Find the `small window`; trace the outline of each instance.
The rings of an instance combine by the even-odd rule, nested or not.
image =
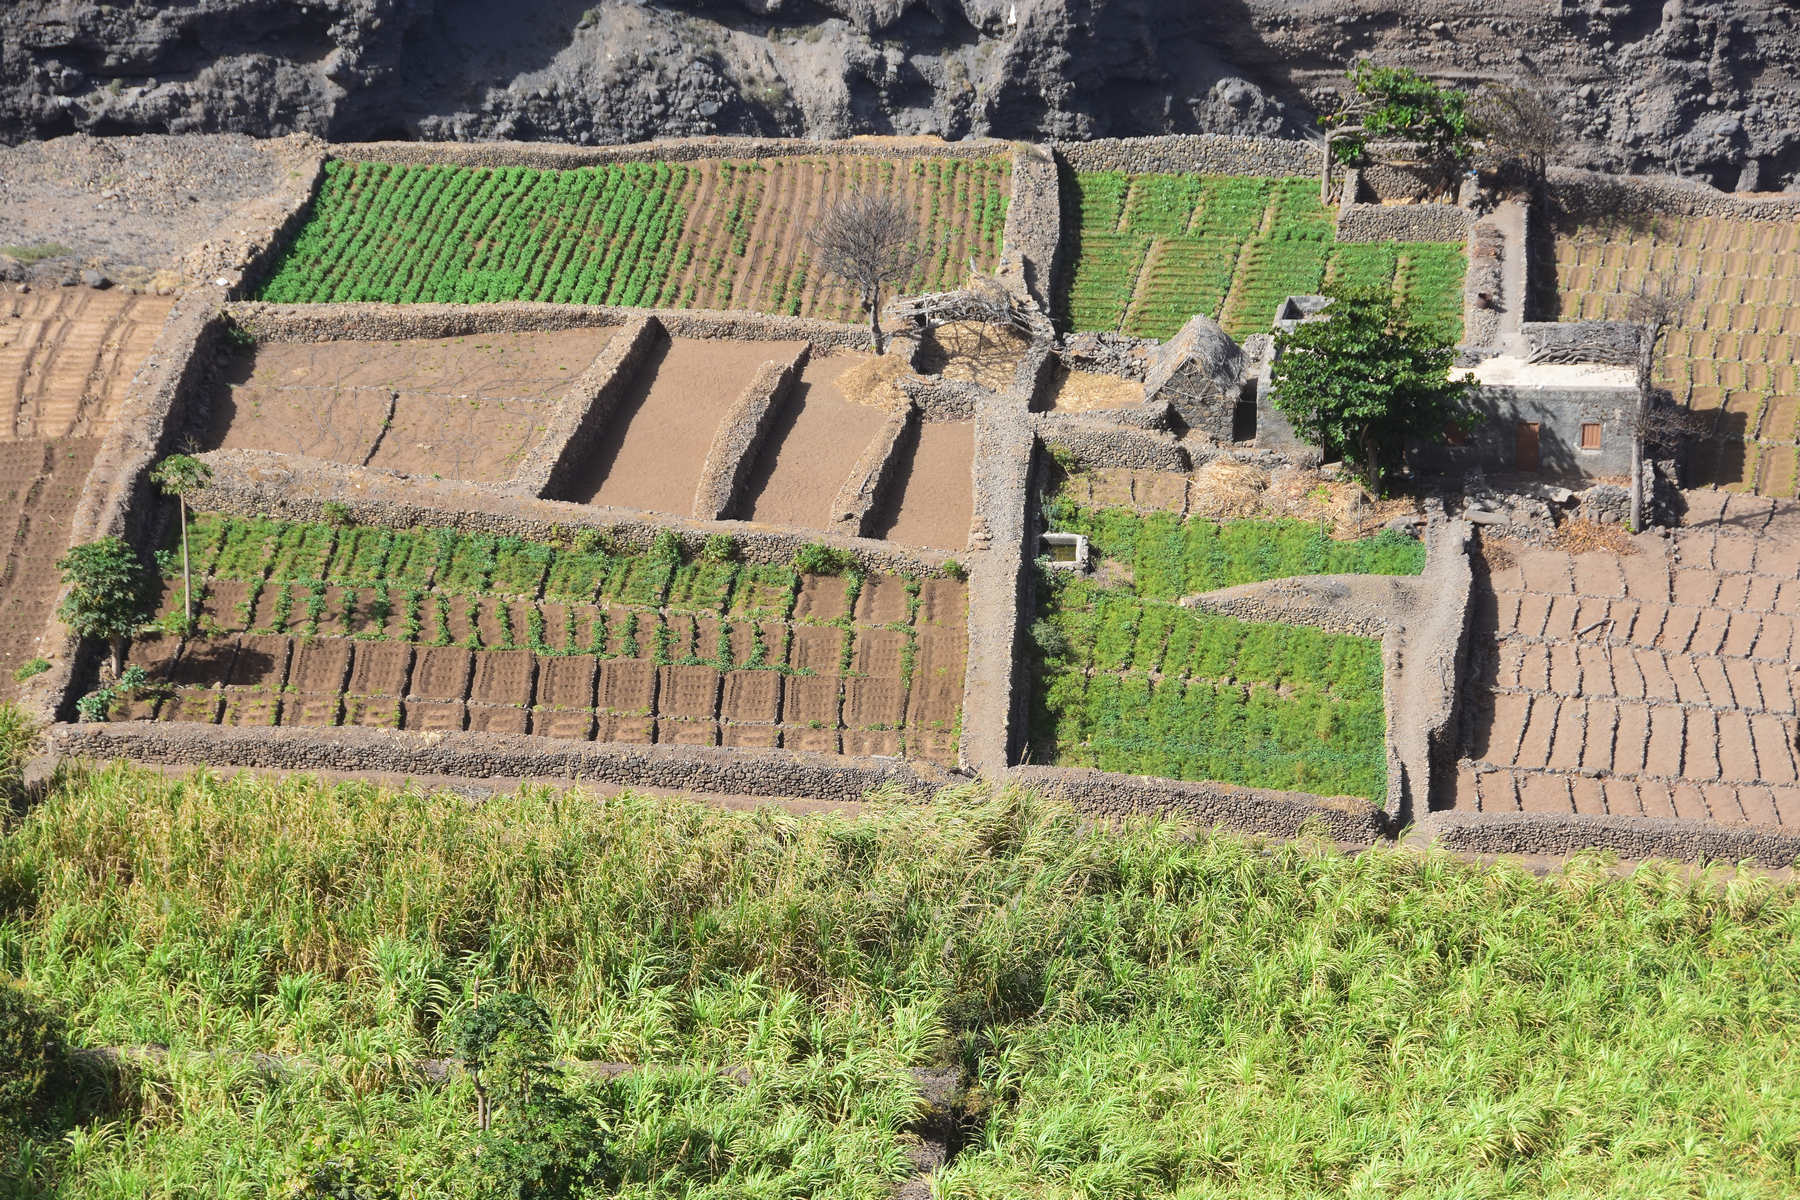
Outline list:
[[[1582,423],[1580,445],[1582,450],[1600,450],[1602,445],[1602,427],[1600,423],[1594,422]]]

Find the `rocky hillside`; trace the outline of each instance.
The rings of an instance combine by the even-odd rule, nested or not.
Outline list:
[[[1630,171],[1673,170],[1729,188],[1781,189],[1800,176],[1800,16],[1789,0],[1460,0],[1427,6],[1393,0],[620,0],[189,0],[176,4],[94,4],[79,0],[12,0],[0,16],[0,141],[74,132],[307,131],[342,140],[518,138],[602,142],[713,132],[832,136],[864,132],[1073,138],[1172,131],[1294,132],[1304,128],[1349,59],[1361,53],[1468,81],[1538,71],[1561,103],[1575,139],[1568,162]]]

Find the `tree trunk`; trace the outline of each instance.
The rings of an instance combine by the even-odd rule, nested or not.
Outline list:
[[[1641,432],[1633,431],[1631,461],[1633,471],[1630,492],[1630,513],[1629,522],[1631,533],[1642,533],[1644,496],[1643,492],[1644,440]]]
[[[879,356],[886,352],[880,322],[880,288],[871,288],[866,294],[873,347],[875,354]]]
[[[181,526],[184,593],[184,634],[191,634],[194,627],[194,620],[192,610],[191,570],[190,565],[187,510],[184,497],[178,497]]]
[[[125,639],[119,637],[109,638],[109,643],[113,678],[116,680],[122,677],[124,669],[125,645]]]
[[[1360,439],[1363,464],[1363,475],[1367,487],[1374,499],[1379,499],[1381,494],[1381,473],[1373,428],[1365,428]]]

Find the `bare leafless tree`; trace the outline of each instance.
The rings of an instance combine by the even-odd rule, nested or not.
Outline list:
[[[851,191],[828,210],[810,236],[817,266],[854,287],[869,317],[873,348],[878,355],[886,351],[880,320],[883,291],[910,278],[921,257],[916,245],[917,227],[908,208],[895,197]]]
[[[1498,170],[1516,164],[1530,186],[1542,182],[1548,165],[1560,155],[1568,143],[1567,133],[1550,97],[1555,92],[1535,74],[1515,82],[1488,82],[1475,95],[1472,114],[1485,146],[1485,157]]]
[[[1672,404],[1663,404],[1654,380],[1659,345],[1669,330],[1681,323],[1694,296],[1694,280],[1663,274],[1650,278],[1628,299],[1627,318],[1639,327],[1635,363],[1637,401],[1630,422],[1632,438],[1632,474],[1629,524],[1633,533],[1642,531],[1644,502],[1643,483],[1646,447],[1661,438],[1681,433],[1685,423]]]

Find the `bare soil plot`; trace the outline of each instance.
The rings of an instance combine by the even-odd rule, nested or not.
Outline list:
[[[1669,539],[1636,538],[1636,555],[1521,550],[1514,564],[1477,575],[1473,720],[1455,786],[1454,808],[1471,810],[1604,813],[1708,820],[1726,824],[1800,824],[1800,730],[1794,662],[1800,658],[1800,507],[1721,493],[1693,493],[1690,525]]]
[[[1082,412],[1129,407],[1144,402],[1144,384],[1140,381],[1064,366],[1059,364],[1047,389],[1047,397],[1043,405],[1045,411]]]
[[[866,446],[888,416],[881,408],[846,398],[837,383],[844,372],[868,359],[864,354],[844,353],[810,359],[751,469],[742,516],[754,521],[816,529],[826,528],[830,506]]]
[[[6,401],[9,420],[0,437],[25,438],[99,437],[110,431],[113,412],[158,335],[173,304],[173,299],[83,288],[41,288],[25,293],[0,285],[0,397]]]
[[[72,518],[98,447],[97,437],[53,440],[0,441],[0,546],[5,546],[5,562],[0,567],[0,700],[17,694],[14,671],[41,652],[41,638],[59,589],[59,575],[54,564],[67,548]]]
[[[973,512],[974,423],[966,421],[922,423],[895,451],[901,457],[895,469],[895,480],[871,520],[873,536],[905,544],[959,552],[967,543]]]
[[[972,382],[993,391],[1004,392],[1012,387],[1016,371],[1030,346],[1030,338],[1014,330],[973,322],[953,322],[935,327],[924,335],[919,361],[922,373],[957,381]]]
[[[1624,319],[1631,296],[1649,279],[1665,276],[1694,280],[1696,292],[1679,326],[1669,334],[1659,368],[1661,380],[1703,423],[1687,464],[1693,484],[1782,498],[1795,497],[1800,466],[1800,286],[1800,223],[1661,217],[1646,222],[1572,225],[1557,229],[1556,278],[1562,320]]]
[[[213,398],[205,440],[209,448],[265,449],[414,474],[430,474],[479,482],[505,479],[541,434],[559,399],[612,336],[610,328],[530,333],[501,333],[378,342],[264,343],[232,354]]]
[[[789,358],[800,348],[797,342],[711,340],[671,338],[651,354],[638,373],[628,394],[623,397],[584,474],[572,484],[568,498],[579,502],[684,515],[690,513],[700,472],[718,426],[762,362]]]

